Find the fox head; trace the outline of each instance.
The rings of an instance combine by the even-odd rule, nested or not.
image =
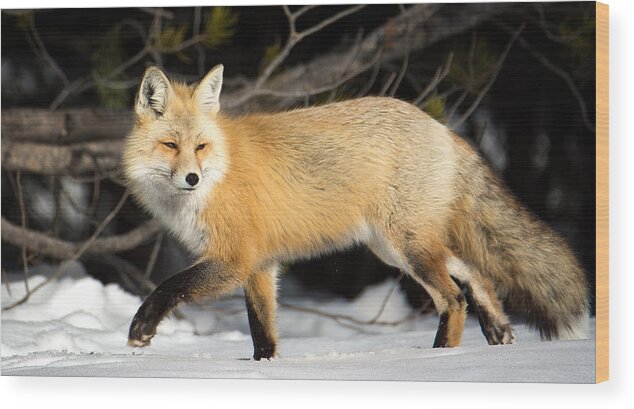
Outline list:
[[[208,193],[213,185],[223,177],[227,167],[227,155],[222,132],[216,124],[216,118],[220,108],[219,97],[222,85],[223,65],[217,65],[196,85],[188,86],[181,83],[170,81],[162,70],[154,66],[147,68],[141,81],[135,103],[136,122],[126,141],[123,158],[125,174],[129,185],[142,201],[162,198],[171,200],[176,196],[184,198],[202,197]]]

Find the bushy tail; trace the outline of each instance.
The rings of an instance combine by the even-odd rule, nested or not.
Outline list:
[[[588,316],[588,288],[586,276],[569,246],[557,233],[522,207],[482,161],[479,157],[470,156],[466,171],[461,173],[458,183],[462,192],[466,192],[457,200],[450,230],[451,247],[459,256],[479,269],[481,273],[489,275],[495,284],[498,295],[504,300],[509,312],[525,316],[529,324],[540,332],[542,339],[581,338],[586,336]]]

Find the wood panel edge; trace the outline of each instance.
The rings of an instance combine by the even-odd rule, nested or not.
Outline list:
[[[596,2],[596,147],[596,295],[596,383],[609,380],[609,8],[607,4]]]

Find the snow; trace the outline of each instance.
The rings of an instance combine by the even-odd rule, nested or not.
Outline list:
[[[1,314],[1,341],[2,375],[223,378],[454,381],[509,382],[557,382],[594,383],[595,362],[594,321],[592,321],[590,339],[546,342],[520,324],[514,324],[518,342],[509,346],[488,346],[474,317],[468,319],[461,348],[431,349],[437,325],[437,315],[422,315],[393,326],[359,325],[281,306],[278,320],[280,331],[279,356],[271,361],[254,361],[245,308],[240,293],[218,302],[181,307],[186,319],[167,319],[161,324],[151,345],[145,348],[130,348],[126,344],[128,326],[141,301],[138,297],[128,294],[115,285],[104,285],[84,274],[78,263],[73,273],[49,283],[31,296],[28,302]],[[383,300],[394,284],[392,280],[370,287],[354,301],[331,297],[309,297],[289,278],[284,278],[279,298],[287,304],[368,320],[374,318]],[[396,291],[390,297],[380,321],[398,321],[410,314],[411,309],[400,292]],[[24,295],[24,284],[18,280],[2,286],[2,306],[7,305]],[[31,288],[46,279],[43,275],[33,275],[28,282]]]

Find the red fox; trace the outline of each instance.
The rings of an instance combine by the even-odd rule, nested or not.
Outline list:
[[[145,71],[135,103],[136,124],[127,138],[123,161],[129,188],[138,201],[199,258],[195,265],[165,280],[146,298],[131,323],[128,343],[132,346],[146,346],[155,334],[159,322],[179,303],[223,295],[243,286],[256,361],[276,356],[276,276],[280,264],[320,255],[363,243],[385,263],[405,271],[430,294],[440,317],[433,347],[454,347],[460,344],[465,322],[467,301],[457,282],[464,285],[488,344],[511,344],[515,337],[500,300],[526,315],[529,323],[546,339],[580,336],[588,315],[588,287],[584,271],[564,240],[520,205],[470,145],[416,107],[393,98],[369,97],[273,114],[256,114],[233,118],[220,113],[223,66],[214,67],[198,84],[190,86],[172,81],[156,66]]]

